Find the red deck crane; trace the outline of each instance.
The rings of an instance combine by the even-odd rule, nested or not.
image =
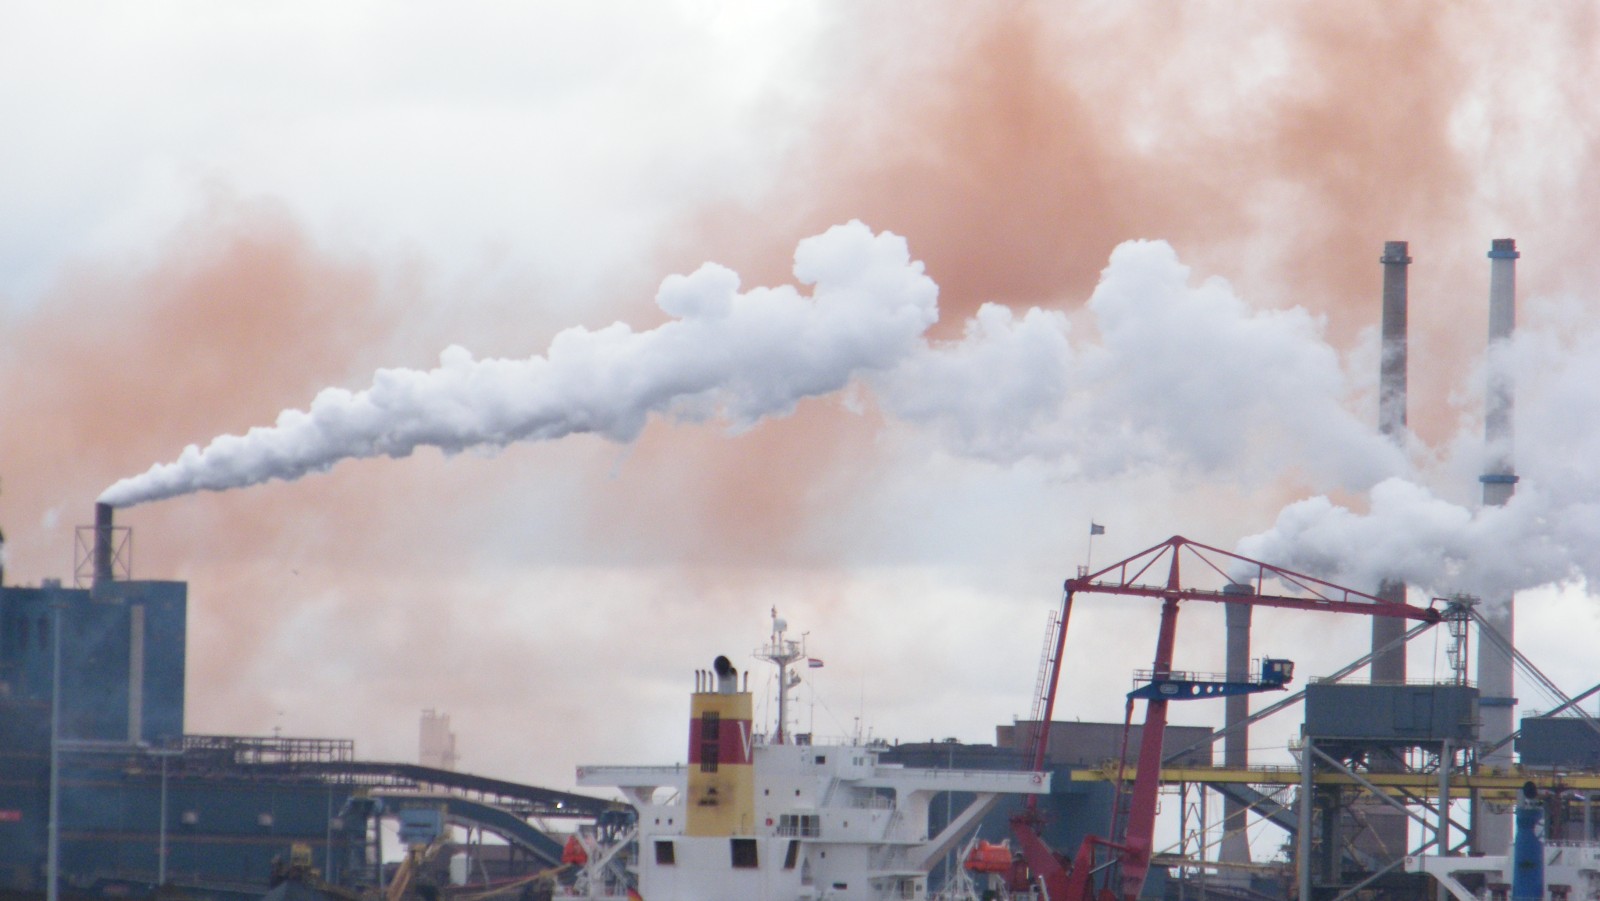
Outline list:
[[[1414,619],[1427,622],[1440,622],[1441,611],[1391,601],[1175,536],[1162,543],[1103,569],[1066,580],[1061,611],[1040,682],[1044,689],[1035,709],[1042,712],[1033,735],[1031,765],[1035,771],[1044,768],[1069,616],[1075,594],[1088,592],[1157,598],[1163,600],[1150,688],[1134,693],[1147,701],[1134,783],[1121,837],[1087,836],[1070,862],[1052,850],[1038,833],[1042,822],[1035,795],[1028,798],[1027,807],[1012,820],[1012,830],[1032,881],[1042,884],[1049,901],[1098,901],[1092,880],[1101,848],[1108,850],[1117,866],[1120,892],[1106,888],[1097,893],[1099,901],[1135,901],[1141,892],[1150,866],[1168,700],[1186,697],[1219,696],[1175,675],[1172,665],[1179,602],[1192,600]],[[1182,562],[1193,561],[1213,586],[1219,575],[1227,586],[1221,590],[1194,587],[1185,582]],[[1139,580],[1166,569],[1165,585],[1148,585]],[[1276,581],[1288,594],[1268,594],[1261,591],[1268,579]],[[1282,671],[1277,682],[1240,690],[1282,687]]]

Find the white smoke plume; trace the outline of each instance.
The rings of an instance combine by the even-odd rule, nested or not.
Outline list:
[[[1003,461],[1032,457],[1061,461],[1072,474],[1099,478],[1145,467],[1173,467],[1199,476],[1259,479],[1259,472],[1296,473],[1318,484],[1361,489],[1408,469],[1404,454],[1352,414],[1347,405],[1352,389],[1335,351],[1324,341],[1321,322],[1304,310],[1258,311],[1245,304],[1224,280],[1213,278],[1192,286],[1191,273],[1165,241],[1130,241],[1116,247],[1087,305],[1099,339],[1072,345],[1065,316],[1033,309],[1018,317],[1003,307],[988,305],[968,324],[965,339],[948,347],[931,347],[874,380],[887,407],[900,416],[937,428],[958,451]]]
[[[1522,331],[1506,353],[1489,356],[1492,363],[1512,368],[1517,390],[1517,467],[1521,479],[1511,500],[1502,507],[1484,507],[1453,501],[1418,482],[1392,478],[1373,487],[1364,513],[1317,495],[1284,508],[1270,529],[1243,539],[1239,552],[1355,585],[1375,585],[1384,580],[1400,580],[1435,596],[1472,594],[1494,603],[1519,590],[1548,585],[1582,585],[1600,582],[1600,476],[1593,464],[1600,441],[1600,359],[1600,335],[1592,329]],[[1481,431],[1467,430],[1455,440],[1453,455],[1436,466],[1458,483],[1462,472],[1482,472],[1487,453]]]
[[[958,341],[933,342],[924,335],[937,318],[937,287],[900,237],[851,222],[799,243],[793,270],[799,285],[741,291],[738,275],[713,263],[663,282],[656,301],[672,320],[640,333],[624,325],[560,332],[542,357],[478,360],[459,347],[448,348],[434,370],[382,369],[366,390],[325,389],[306,410],[286,410],[273,426],[221,437],[106,489],[102,502],[126,506],[201,490],[225,490],[324,470],[347,458],[408,455],[421,446],[456,452],[591,432],[622,443],[637,437],[652,414],[689,422],[722,421],[737,430],[792,410],[799,401],[863,384],[888,416],[932,432],[954,453],[1005,463],[1040,459],[1070,478],[1102,478],[1140,470],[1177,470],[1200,478],[1255,479],[1277,473],[1331,489],[1367,492],[1364,513],[1320,495],[1287,506],[1270,529],[1239,542],[1240,553],[1357,586],[1395,578],[1436,594],[1466,592],[1494,598],[1530,586],[1586,580],[1600,573],[1600,484],[1589,449],[1600,445],[1595,334],[1567,331],[1560,342],[1526,330],[1506,357],[1522,387],[1519,427],[1537,438],[1523,442],[1523,482],[1507,507],[1476,510],[1430,491],[1427,481],[1477,463],[1444,457],[1424,472],[1350,410],[1354,388],[1316,318],[1301,309],[1255,310],[1218,278],[1199,282],[1164,242],[1131,241],[1115,249],[1087,306],[1083,339],[1061,311],[983,306]],[[1481,454],[1481,440],[1457,438],[1455,456]]]
[[[1066,475],[1098,477],[1149,467],[1176,467],[1204,477],[1244,478],[1263,467],[1357,490],[1407,468],[1402,453],[1363,425],[1345,406],[1350,390],[1337,355],[1322,338],[1319,321],[1302,310],[1254,311],[1217,278],[1192,286],[1190,271],[1165,242],[1132,241],[1116,248],[1087,306],[1097,335],[1074,344],[1066,315],[1036,308],[1017,315],[997,304],[983,307],[958,342],[936,343],[922,336],[936,318],[937,289],[899,237],[852,222],[800,243],[794,270],[800,284],[815,286],[809,298],[791,286],[740,291],[736,274],[709,263],[691,276],[667,278],[656,300],[675,319],[643,333],[619,324],[597,331],[571,329],[556,336],[546,355],[522,360],[476,360],[461,348],[449,348],[437,370],[380,370],[367,390],[326,389],[304,410],[284,411],[275,426],[223,437],[108,488],[100,500],[121,507],[200,490],[223,490],[321,471],[346,458],[407,455],[425,445],[451,452],[592,432],[619,442],[635,438],[652,413],[697,422],[719,418],[738,428],[790,411],[800,399],[837,392],[859,376],[891,416],[934,430],[954,452],[1005,462],[1035,457],[1059,465]]]
[[[737,274],[710,263],[691,275],[665,279],[656,301],[674,320],[640,333],[620,323],[594,332],[577,327],[557,334],[544,357],[478,360],[457,346],[444,351],[438,369],[382,369],[366,390],[325,389],[306,410],[284,410],[274,426],[217,438],[204,448],[191,445],[177,459],[111,485],[100,502],[122,507],[203,490],[225,490],[322,471],[345,459],[381,456],[404,457],[425,445],[451,452],[557,438],[586,431],[624,442],[637,436],[652,412],[696,422],[720,415],[738,427],[790,410],[802,398],[838,391],[857,372],[888,367],[919,345],[922,332],[936,319],[936,286],[909,256],[905,240],[852,223],[799,243],[793,271],[800,284],[815,285],[811,297],[787,287],[740,292]]]

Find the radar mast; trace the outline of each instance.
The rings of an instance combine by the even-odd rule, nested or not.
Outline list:
[[[774,606],[772,610],[772,631],[769,643],[757,649],[753,655],[758,659],[767,661],[778,667],[778,707],[777,722],[773,740],[774,744],[789,744],[788,721],[788,697],[790,689],[801,682],[799,675],[790,671],[790,665],[806,657],[805,634],[798,640],[786,638],[787,622],[778,615]]]

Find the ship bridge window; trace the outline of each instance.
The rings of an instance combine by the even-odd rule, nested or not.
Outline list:
[[[820,836],[820,816],[816,814],[782,814],[779,819],[777,834],[783,836],[814,838]]]
[[[657,840],[655,843],[655,856],[657,864],[665,866],[675,865],[675,847],[673,841],[663,840]]]
[[[732,867],[739,869],[754,869],[759,867],[757,845],[756,839],[748,838],[732,838],[730,842]]]

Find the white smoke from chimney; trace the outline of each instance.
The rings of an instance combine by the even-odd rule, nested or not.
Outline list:
[[[936,320],[937,287],[910,256],[904,240],[890,233],[875,235],[857,221],[799,243],[793,272],[801,284],[815,286],[809,298],[793,287],[759,288],[741,294],[737,274],[710,263],[689,276],[670,276],[661,286],[656,301],[675,320],[641,333],[619,323],[594,332],[577,327],[558,334],[543,357],[477,360],[459,346],[447,349],[434,370],[389,369],[378,371],[370,387],[357,392],[333,387],[320,392],[307,410],[284,410],[274,426],[216,438],[204,448],[191,445],[177,459],[111,485],[99,500],[123,507],[202,490],[226,490],[325,470],[344,459],[381,456],[404,457],[427,445],[449,453],[590,432],[621,442],[636,437],[652,413],[695,422],[719,416],[737,428],[790,411],[801,398],[839,391],[858,372],[887,368],[922,344],[921,334]]]
[[[1507,506],[1476,510],[1441,497],[1424,485],[1447,470],[1479,472],[1478,462],[1445,458],[1423,473],[1348,408],[1354,390],[1318,319],[1300,308],[1261,311],[1248,306],[1219,278],[1191,284],[1191,272],[1165,242],[1133,241],[1117,247],[1086,307],[1089,338],[1076,339],[1073,322],[1060,312],[983,306],[958,341],[931,342],[924,333],[937,318],[937,288],[900,238],[853,222],[799,243],[793,271],[800,285],[740,291],[737,274],[714,264],[664,280],[656,301],[673,319],[643,333],[618,324],[596,331],[574,328],[558,334],[543,357],[480,360],[453,346],[434,370],[382,369],[365,390],[326,389],[304,410],[285,410],[274,426],[219,438],[106,489],[101,502],[125,506],[202,490],[223,490],[322,471],[347,458],[407,455],[427,445],[450,453],[589,432],[623,443],[637,437],[652,414],[692,422],[719,420],[738,430],[793,409],[797,401],[864,384],[888,416],[931,432],[951,452],[1002,462],[1041,460],[1067,476],[1098,479],[1155,468],[1257,487],[1287,474],[1327,488],[1368,492],[1365,513],[1319,495],[1285,507],[1272,527],[1237,544],[1242,554],[1354,585],[1399,580],[1438,595],[1466,591],[1491,598],[1532,586],[1600,577],[1600,480],[1592,465],[1600,440],[1598,335],[1567,330],[1525,331],[1487,364],[1517,366],[1523,483]],[[1482,446],[1462,438],[1453,447],[1458,455]]]
[[[1520,482],[1508,504],[1488,507],[1455,502],[1418,483],[1392,478],[1372,488],[1363,513],[1319,495],[1288,506],[1269,529],[1238,542],[1240,553],[1350,584],[1375,584],[1386,579],[1402,581],[1437,597],[1467,592],[1487,599],[1511,596],[1515,591],[1546,585],[1600,583],[1600,474],[1592,464],[1600,450],[1600,367],[1600,333],[1568,326],[1547,330],[1523,329],[1507,348],[1487,356],[1485,365],[1512,367],[1518,387],[1517,427]],[[1441,459],[1436,469],[1458,482],[1460,473],[1477,473],[1496,451],[1481,445],[1481,424],[1467,422],[1451,450],[1465,459]],[[1456,485],[1460,496],[1469,497],[1471,485]],[[1481,370],[1472,377],[1480,386],[1486,380]]]
[[[958,342],[929,342],[922,334],[937,319],[936,288],[901,238],[852,222],[800,243],[794,271],[799,283],[815,286],[809,298],[790,286],[740,292],[736,274],[715,264],[663,283],[656,301],[674,320],[642,333],[619,324],[597,331],[573,329],[558,334],[545,355],[522,360],[479,360],[452,346],[435,370],[382,369],[366,390],[326,389],[304,410],[284,411],[274,426],[223,437],[110,487],[100,500],[121,507],[200,490],[224,490],[321,471],[346,458],[404,456],[425,445],[451,452],[592,432],[620,442],[632,440],[654,414],[697,422],[720,418],[738,429],[791,410],[800,399],[837,392],[859,376],[891,416],[932,429],[953,452],[1005,462],[1036,457],[1060,466],[1067,475],[1101,477],[1153,467],[1177,468],[1210,478],[1259,479],[1259,472],[1296,472],[1318,483],[1360,489],[1407,468],[1402,454],[1344,408],[1349,389],[1337,355],[1321,337],[1321,322],[1303,310],[1255,311],[1218,278],[1190,286],[1190,271],[1165,242],[1133,241],[1116,248],[1087,307],[1099,339],[1073,343],[1065,315],[1034,308],[1018,315],[996,304],[983,307]]]
[[[790,286],[740,292],[738,276],[716,264],[664,281],[656,300],[674,319],[645,333],[618,324],[596,331],[573,329],[558,334],[545,355],[522,360],[476,360],[457,346],[446,350],[435,370],[382,369],[366,390],[326,389],[304,410],[285,410],[274,426],[222,437],[107,489],[101,501],[123,507],[200,490],[223,490],[322,471],[347,458],[408,455],[424,445],[450,452],[592,432],[620,442],[636,437],[652,413],[695,422],[719,418],[738,428],[790,411],[799,399],[836,392],[861,375],[890,415],[933,429],[955,452],[1006,462],[1032,457],[1058,463],[1068,474],[1101,477],[1149,467],[1175,467],[1213,478],[1247,479],[1262,471],[1296,471],[1318,483],[1359,489],[1407,468],[1401,453],[1362,425],[1343,405],[1350,390],[1335,352],[1321,339],[1321,323],[1303,310],[1253,311],[1219,278],[1190,286],[1190,272],[1165,242],[1129,241],[1115,250],[1088,305],[1099,340],[1073,343],[1065,315],[985,305],[957,342],[931,343],[921,336],[936,318],[936,289],[900,238],[853,222],[799,244],[795,277],[814,288],[809,298]]]
[[[1425,487],[1402,479],[1389,479],[1372,489],[1367,512],[1359,513],[1319,495],[1285,507],[1270,530],[1243,539],[1238,545],[1240,554],[1315,573],[1344,584],[1368,584],[1375,577],[1402,580],[1436,597],[1467,593],[1486,598],[1508,597],[1519,589],[1577,581],[1599,571],[1600,556],[1588,549],[1600,536],[1600,517],[1596,517],[1595,499],[1555,498],[1542,486],[1524,483],[1515,499],[1503,506],[1474,509],[1442,499]]]
[[[1004,462],[1032,457],[1061,462],[1071,474],[1099,478],[1144,468],[1172,468],[1207,477],[1259,482],[1262,474],[1296,473],[1318,484],[1363,490],[1381,479],[1409,471],[1402,451],[1377,435],[1345,406],[1353,390],[1337,355],[1322,337],[1322,322],[1302,309],[1258,311],[1244,303],[1224,280],[1213,278],[1192,286],[1190,271],[1164,241],[1128,241],[1115,249],[1087,306],[1099,340],[1072,344],[1065,316],[1032,309],[1019,317],[998,306],[983,307],[958,343],[924,348],[871,380],[887,408],[900,417],[936,428],[952,449]]]

